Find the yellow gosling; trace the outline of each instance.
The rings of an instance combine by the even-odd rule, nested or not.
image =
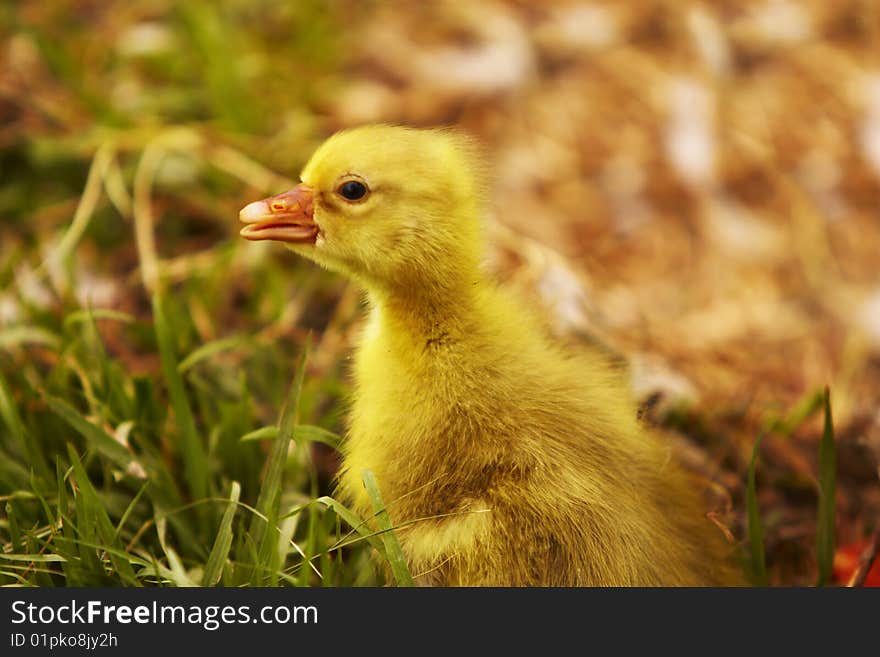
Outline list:
[[[358,281],[366,291],[371,312],[356,349],[353,374],[355,385],[339,492],[366,518],[373,511],[360,479],[365,468],[375,473],[413,574],[421,584],[478,586],[721,585],[740,582],[721,532],[705,517],[696,488],[674,462],[669,448],[638,423],[636,409],[623,376],[598,353],[571,353],[552,340],[529,308],[489,279],[480,266],[484,251],[480,219],[483,203],[480,168],[469,141],[453,132],[377,125],[337,133],[319,148],[301,174],[302,184],[281,195],[249,204],[241,212],[243,238],[278,240],[299,254]]]

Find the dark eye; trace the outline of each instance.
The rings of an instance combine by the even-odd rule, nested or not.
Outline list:
[[[337,191],[343,197],[348,200],[354,201],[362,199],[367,193],[367,187],[359,181],[352,180],[342,183],[339,187]]]

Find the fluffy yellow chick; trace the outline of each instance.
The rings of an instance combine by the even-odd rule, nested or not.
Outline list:
[[[370,312],[355,354],[353,402],[339,487],[358,513],[368,518],[373,510],[361,482],[365,468],[375,474],[417,583],[446,585],[717,585],[737,582],[727,546],[719,530],[701,513],[701,501],[665,446],[641,426],[625,380],[600,354],[568,353],[551,339],[528,307],[494,284],[480,268],[484,247],[481,232],[482,191],[476,158],[467,140],[451,131],[368,126],[337,133],[319,148],[301,174],[302,184],[286,193],[247,205],[241,212],[242,236],[250,240],[278,240],[296,252],[361,283],[368,295]]]

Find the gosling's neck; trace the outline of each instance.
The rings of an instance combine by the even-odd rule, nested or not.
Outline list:
[[[412,280],[405,284],[368,287],[368,295],[373,315],[373,321],[378,323],[378,329],[411,341],[414,346],[422,346],[428,350],[461,342],[472,332],[475,324],[479,322],[479,294],[487,284],[484,274],[475,266],[464,271],[451,271],[443,276],[430,279]]]
[[[367,290],[372,309],[372,326],[391,337],[408,338],[399,344],[403,349],[424,347],[428,349],[464,342],[487,318],[479,316],[484,305],[479,302],[483,292],[490,284],[481,266],[485,246],[482,238],[476,198],[469,197],[464,204],[449,209],[449,219],[445,221],[427,217],[421,222],[434,228],[420,234],[418,246],[409,244],[409,257],[403,259],[400,252],[391,256],[388,266],[362,272],[360,278]]]

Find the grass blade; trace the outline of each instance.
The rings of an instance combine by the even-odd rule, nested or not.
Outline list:
[[[250,538],[257,547],[260,563],[269,565],[269,574],[277,572],[276,563],[278,558],[277,545],[277,522],[282,489],[282,476],[287,460],[289,447],[293,439],[301,390],[304,379],[310,341],[307,340],[287,396],[286,402],[279,421],[277,438],[273,443],[266,468],[266,472],[256,505],[256,509],[266,520],[255,515],[250,526]]]
[[[4,376],[0,372],[0,414],[10,433],[17,443],[23,454],[27,455],[31,464],[38,475],[46,480],[50,480],[50,472],[42,450],[36,442],[28,435],[23,422],[13,398],[12,393]]]
[[[91,482],[84,467],[74,449],[69,446],[68,451],[78,492],[78,496],[82,503],[81,508],[90,518],[90,522],[96,530],[96,534],[102,543],[107,546],[110,559],[119,577],[125,582],[131,585],[140,586],[129,560],[121,555],[125,554],[123,547],[119,541],[116,530],[111,521],[103,504]]]
[[[293,438],[296,424],[296,416],[300,394],[304,378],[308,348],[307,344],[288,392],[286,402],[282,412],[278,427],[278,436],[273,446],[266,469],[266,474],[256,506],[257,510],[268,517],[268,512],[280,500],[282,473],[287,460],[288,449]]]
[[[196,499],[205,498],[209,493],[209,466],[206,450],[199,437],[191,408],[185,392],[184,384],[177,364],[170,327],[165,314],[161,298],[157,292],[152,300],[156,335],[159,348],[162,368],[180,436],[185,478],[191,493]]]
[[[0,414],[8,429],[24,452],[27,453],[28,440],[25,434],[25,428],[13,398],[12,393],[6,380],[1,371],[0,373]]]
[[[141,498],[147,490],[151,482],[145,482],[138,491],[129,503],[126,508],[117,524],[114,537],[118,538],[124,526],[130,515]]]
[[[818,569],[817,586],[825,586],[831,579],[835,545],[835,516],[836,468],[836,453],[830,399],[830,391],[826,387],[824,397],[824,427],[819,449],[819,493],[817,543],[817,563]]]
[[[316,501],[330,508],[343,520],[362,538],[368,542],[383,558],[386,558],[385,547],[375,532],[370,529],[368,525],[353,512],[344,505],[332,497],[326,496],[321,496]]]
[[[294,430],[294,439],[297,443],[308,442],[318,442],[329,446],[335,449],[339,449],[342,440],[340,436],[330,431],[318,426],[312,425],[297,425]],[[280,432],[276,426],[268,426],[259,428],[244,435],[240,440],[243,442],[267,439],[276,439]]]
[[[746,502],[747,506],[747,523],[748,527],[750,568],[755,584],[764,586],[768,584],[766,569],[763,529],[757,497],[756,484],[756,470],[758,454],[762,436],[758,436],[754,444],[747,474]]]
[[[816,390],[805,395],[797,402],[792,410],[783,417],[775,418],[766,424],[767,433],[772,432],[787,437],[792,435],[796,429],[809,419],[823,407],[824,393],[822,390]]]
[[[8,561],[47,563],[56,562],[65,562],[66,560],[63,556],[56,554],[12,554],[0,552],[0,559]]]
[[[247,433],[241,437],[240,441],[243,442],[267,439],[274,439],[278,437],[279,431],[277,426],[266,426]]]
[[[14,505],[12,500],[8,500],[6,506],[6,516],[8,524],[9,544],[11,545],[13,553],[20,551],[22,549],[21,532],[18,524]]]
[[[395,533],[383,501],[374,474],[369,470],[364,470],[362,474],[363,481],[374,508],[378,527],[382,532],[382,539],[385,546],[386,557],[393,575],[399,587],[413,587],[414,583],[399,542]]]
[[[44,398],[51,410],[85,438],[89,445],[104,455],[123,470],[128,471],[134,460],[134,455],[124,446],[100,427],[87,420],[79,411],[64,401],[46,394]]]
[[[178,364],[178,371],[182,374],[200,362],[218,353],[238,347],[246,342],[245,338],[241,336],[234,336],[210,341],[199,347],[193,351]]]
[[[66,316],[63,323],[64,328],[67,329],[78,323],[91,323],[97,320],[113,320],[128,324],[134,323],[136,319],[133,315],[126,313],[110,309],[93,309],[89,309],[73,311]]]
[[[75,545],[75,535],[72,523],[66,520],[70,514],[67,492],[67,472],[61,463],[60,457],[56,456],[55,464],[56,472],[56,488],[58,497],[56,504],[57,516],[52,519],[61,529],[61,536],[55,540],[57,550],[72,553]],[[87,582],[80,563],[74,559],[68,559],[62,566],[67,586],[86,586]]]
[[[180,558],[172,547],[166,546],[166,557],[168,558],[171,574],[172,581],[176,587],[183,588],[189,588],[198,586],[190,577],[185,568]]]
[[[214,544],[204,569],[202,581],[202,586],[213,586],[218,583],[222,575],[224,563],[228,557],[232,542],[232,522],[238,506],[241,488],[238,482],[232,482],[229,500],[224,511]]]
[[[43,345],[50,349],[56,350],[60,348],[61,342],[58,336],[47,330],[39,327],[25,326],[16,326],[0,331],[0,349],[8,349],[19,346],[23,344],[30,344]]]
[[[309,425],[298,425],[295,430],[294,435],[295,440],[299,443],[306,442],[314,442],[321,443],[338,450],[342,439],[340,436],[319,426]]]

